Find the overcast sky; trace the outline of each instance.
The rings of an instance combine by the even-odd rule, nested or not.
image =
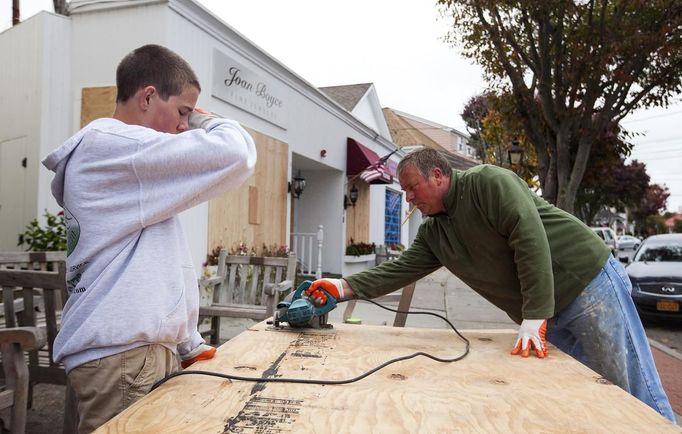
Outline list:
[[[441,40],[447,32],[447,22],[440,18],[434,1],[412,0],[351,0],[339,1],[305,0],[286,1],[276,0],[245,1],[199,0],[206,8],[315,87],[373,82],[382,105],[386,106],[465,131],[460,114],[469,98],[482,92],[486,87],[478,67],[457,54],[456,50]],[[632,157],[644,162],[653,182],[667,185],[671,192],[667,208],[672,211],[682,210],[682,102],[669,108],[635,112],[622,123],[625,128],[640,135],[633,139],[635,147]],[[51,9],[51,0],[22,0],[22,20],[42,8]],[[0,30],[11,25],[11,0],[0,0]]]

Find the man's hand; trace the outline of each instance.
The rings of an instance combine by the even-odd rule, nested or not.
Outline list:
[[[519,329],[518,336],[515,346],[511,353],[513,355],[521,354],[522,357],[528,357],[531,346],[535,351],[536,356],[539,358],[545,358],[548,354],[548,352],[545,337],[547,325],[547,320],[534,320],[524,319]]]
[[[326,291],[337,300],[343,299],[345,293],[343,285],[344,281],[341,279],[335,279],[325,278],[316,280],[304,291],[304,294],[312,300],[315,305],[321,306],[327,303],[327,296],[322,290]]]

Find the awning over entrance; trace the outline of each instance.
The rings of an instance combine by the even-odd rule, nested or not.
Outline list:
[[[347,175],[352,176],[359,175],[361,179],[370,184],[392,184],[395,173],[395,164],[391,162],[382,161],[378,154],[355,140],[351,138],[347,138]]]

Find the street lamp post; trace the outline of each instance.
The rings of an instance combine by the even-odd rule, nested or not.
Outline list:
[[[512,145],[508,151],[508,156],[511,167],[516,167],[520,164],[524,151],[523,147],[520,146],[517,138],[512,139]]]

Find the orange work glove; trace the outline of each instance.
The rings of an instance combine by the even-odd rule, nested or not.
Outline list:
[[[547,320],[534,320],[524,319],[519,329],[518,336],[515,346],[511,353],[513,355],[521,354],[522,357],[528,357],[531,346],[535,351],[535,353],[538,358],[545,358],[548,354],[548,352],[545,338],[547,326]]]
[[[311,299],[316,306],[321,306],[327,303],[327,295],[322,290],[326,291],[338,301],[344,297],[343,281],[340,279],[325,278],[316,280],[304,291],[304,295]]]
[[[189,353],[182,356],[181,365],[183,369],[188,367],[194,363],[200,360],[207,360],[213,358],[217,349],[205,344],[201,344],[196,348]]]

